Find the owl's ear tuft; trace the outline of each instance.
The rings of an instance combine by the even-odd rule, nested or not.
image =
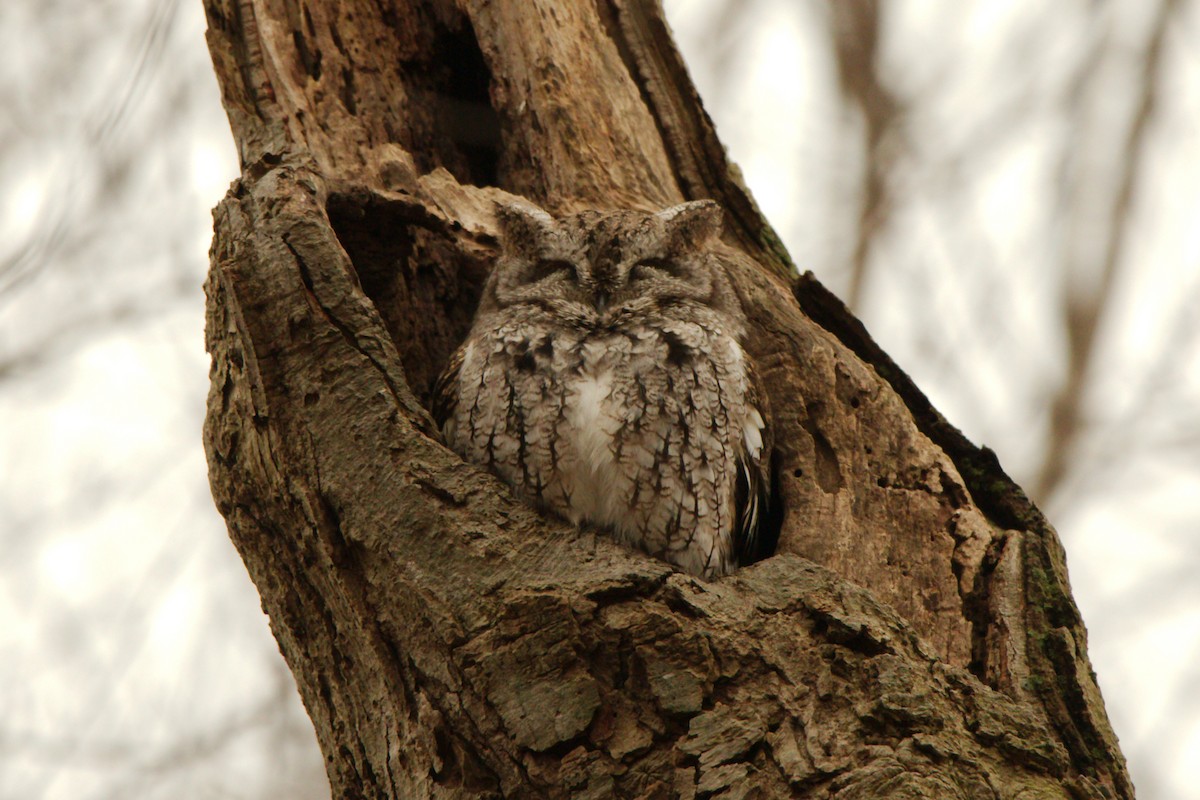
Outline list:
[[[501,238],[507,248],[519,250],[523,249],[528,250],[528,246],[541,240],[555,227],[556,221],[551,215],[531,203],[503,202],[495,202],[493,211]]]
[[[664,224],[672,249],[679,250],[694,250],[703,246],[713,237],[719,235],[723,226],[724,213],[720,205],[712,200],[699,200],[685,203],[665,209],[655,214]]]

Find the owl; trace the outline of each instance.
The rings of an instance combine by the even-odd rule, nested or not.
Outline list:
[[[558,219],[533,206],[499,205],[496,211],[502,249],[486,285],[471,329],[435,388],[434,411],[447,443],[465,459],[488,468],[541,510],[596,530],[702,578],[718,577],[758,558],[770,482],[764,474],[766,415],[751,361],[741,345],[746,319],[723,267],[711,247],[721,228],[722,211],[714,201],[695,201],[654,213],[588,211]]]

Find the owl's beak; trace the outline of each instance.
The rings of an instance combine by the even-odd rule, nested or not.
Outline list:
[[[609,301],[609,293],[605,290],[601,289],[596,292],[594,305],[599,313],[604,313],[608,307]]]

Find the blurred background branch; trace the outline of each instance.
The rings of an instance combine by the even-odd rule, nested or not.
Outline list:
[[[853,310],[859,307],[874,244],[888,224],[892,201],[889,180],[899,172],[897,164],[904,148],[903,109],[900,101],[886,85],[880,72],[881,60],[879,51],[882,32],[882,24],[879,0],[827,0],[830,27],[829,34],[835,57],[836,85],[846,107],[847,135],[861,141],[861,176],[857,207],[857,234],[854,239],[844,300]]]
[[[1142,800],[1188,799],[1200,764],[1200,705],[1194,694],[1200,650],[1200,427],[1200,147],[1194,131],[1200,116],[1200,2],[1192,0],[1073,0],[1064,3],[841,0],[669,0],[665,5],[707,106],[760,203],[800,264],[845,298],[948,418],[993,450],[1057,523],[1067,547],[1076,595],[1090,628],[1092,658]],[[0,78],[0,686],[0,797],[327,797],[320,754],[250,586],[209,499],[198,435],[207,383],[201,296],[212,208],[237,170],[205,47],[202,10],[194,0],[7,0],[0,9],[0,43],[11,63]]]
[[[1057,208],[1062,219],[1061,260],[1064,285],[1061,298],[1067,361],[1065,375],[1050,402],[1050,424],[1042,462],[1029,488],[1033,497],[1045,504],[1058,490],[1075,460],[1079,438],[1086,432],[1085,400],[1091,372],[1099,359],[1097,334],[1122,273],[1129,263],[1125,243],[1136,234],[1135,197],[1149,144],[1149,132],[1161,87],[1164,44],[1178,1],[1164,0],[1153,15],[1145,45],[1127,41],[1112,27],[1120,22],[1112,14],[1095,33],[1096,43],[1087,49],[1065,101],[1068,135],[1064,142]],[[1131,90],[1125,119],[1115,119],[1110,109],[1113,72],[1127,71]]]

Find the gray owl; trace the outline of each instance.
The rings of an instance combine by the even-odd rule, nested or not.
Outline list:
[[[722,225],[719,205],[697,200],[656,213],[588,211],[559,220],[532,206],[497,206],[502,251],[489,278],[472,329],[435,388],[435,414],[449,445],[468,461],[486,466],[532,503],[575,524],[588,525],[696,575],[711,579],[757,558],[769,484],[764,478],[765,420],[752,365],[740,342],[745,318],[724,269],[709,247]]]

